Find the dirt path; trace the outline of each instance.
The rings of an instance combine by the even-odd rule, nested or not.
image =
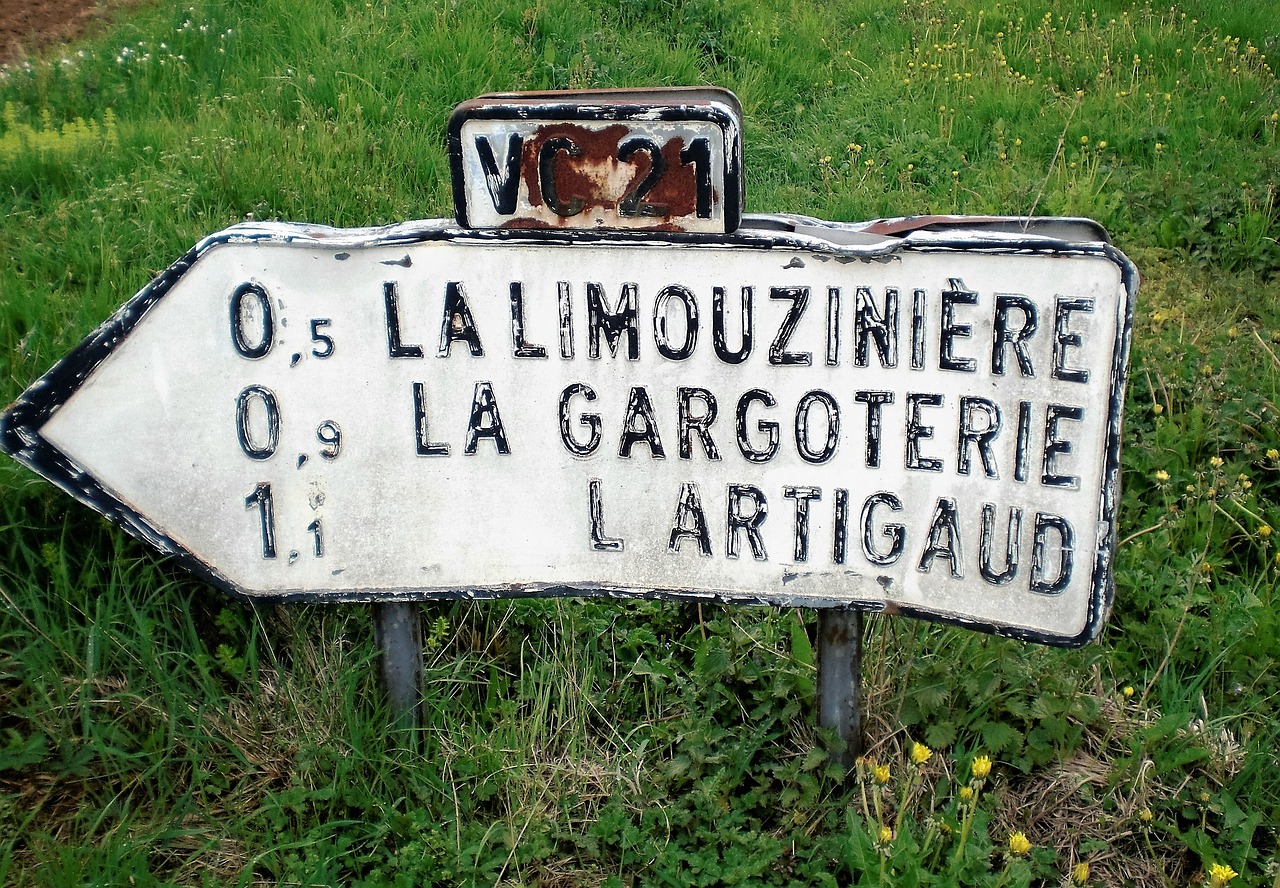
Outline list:
[[[9,63],[49,45],[74,39],[94,20],[136,4],[141,0],[0,0],[0,64]]]

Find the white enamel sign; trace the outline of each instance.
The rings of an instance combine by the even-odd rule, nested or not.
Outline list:
[[[255,598],[343,601],[536,594],[664,595],[750,602],[890,608],[1048,643],[1079,644],[1096,634],[1109,608],[1122,399],[1135,277],[1127,260],[1108,245],[967,230],[884,238],[833,225],[822,238],[749,226],[732,236],[598,237],[469,233],[435,221],[364,232],[281,225],[241,226],[211,237],[139,295],[9,409],[0,443],[22,461],[233,593]]]

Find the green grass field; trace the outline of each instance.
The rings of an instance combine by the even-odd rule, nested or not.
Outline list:
[[[893,617],[869,617],[864,679],[871,751],[848,786],[827,759],[815,719],[812,612],[659,603],[568,600],[425,604],[427,716],[419,737],[389,733],[376,677],[372,622],[367,606],[251,608],[225,599],[12,462],[0,468],[0,885],[1010,885],[1280,885],[1280,549],[1280,209],[1280,92],[1271,66],[1280,55],[1280,7],[1222,0],[1179,6],[1076,0],[788,0],[420,0],[159,0],[86,41],[4,68],[0,82],[0,401],[7,403],[201,236],[250,217],[360,226],[452,214],[444,126],[454,104],[491,90],[716,84],[734,90],[744,103],[748,210],[852,220],[930,212],[1088,215],[1103,223],[1144,273],[1127,405],[1116,608],[1100,640],[1078,651],[1045,648]]]

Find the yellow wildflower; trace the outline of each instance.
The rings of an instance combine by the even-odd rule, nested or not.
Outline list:
[[[974,790],[969,786],[962,786],[959,791],[959,799],[963,802],[968,802],[972,800],[974,796]]]
[[[1157,403],[1153,405],[1152,410],[1155,415],[1161,415],[1164,411],[1164,405]]]
[[[1011,853],[1017,856],[1024,856],[1029,853],[1032,848],[1031,844],[1023,832],[1019,831],[1010,835],[1008,843],[1009,849]]]
[[[1155,474],[1155,478],[1158,483],[1164,483],[1169,481],[1170,477],[1169,473],[1164,470],[1158,470]]]
[[[1074,885],[1079,886],[1085,885],[1088,881],[1090,873],[1089,863],[1085,862],[1080,862],[1073,867],[1071,875],[1071,880]]]
[[[972,773],[974,778],[982,779],[987,777],[990,773],[992,766],[992,760],[987,755],[981,755],[974,759],[972,766]]]
[[[910,752],[910,756],[913,763],[917,765],[922,765],[928,761],[934,753],[928,746],[917,742],[913,744]]]
[[[893,839],[893,830],[887,825],[881,825],[879,829],[878,840],[881,844],[889,844]]]
[[[1127,699],[1132,698],[1135,693],[1135,689],[1131,686],[1125,686],[1122,691],[1123,696]]]
[[[1212,467],[1217,468],[1221,467],[1224,463],[1224,460],[1218,456],[1214,456],[1210,458],[1209,462]]]
[[[1273,460],[1280,459],[1280,450],[1275,448],[1271,448],[1266,451],[1266,455],[1268,459]]]
[[[1230,866],[1223,864],[1212,864],[1209,869],[1209,885],[1213,888],[1223,888],[1233,879],[1238,875]]]
[[[875,783],[882,786],[888,783],[890,779],[891,773],[890,765],[886,763],[887,764],[875,765],[872,768],[872,776]]]
[[[1154,818],[1154,815],[1150,808],[1145,806],[1138,811],[1138,816],[1141,821],[1148,824],[1152,822]]]
[[[1261,524],[1257,531],[1258,536],[1264,539],[1269,538],[1271,535],[1273,530],[1271,526],[1267,524]]]

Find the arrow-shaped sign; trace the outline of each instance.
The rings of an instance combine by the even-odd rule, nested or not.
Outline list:
[[[884,237],[871,227],[756,216],[733,236],[466,232],[439,221],[351,231],[283,224],[238,226],[202,241],[19,398],[2,420],[0,444],[22,462],[231,593],[254,598],[347,601],[540,594],[652,595],[790,604],[886,607],[1048,643],[1081,644],[1097,632],[1109,607],[1122,401],[1136,273],[1126,259],[1079,223],[1057,222],[1010,234],[961,226]]]

